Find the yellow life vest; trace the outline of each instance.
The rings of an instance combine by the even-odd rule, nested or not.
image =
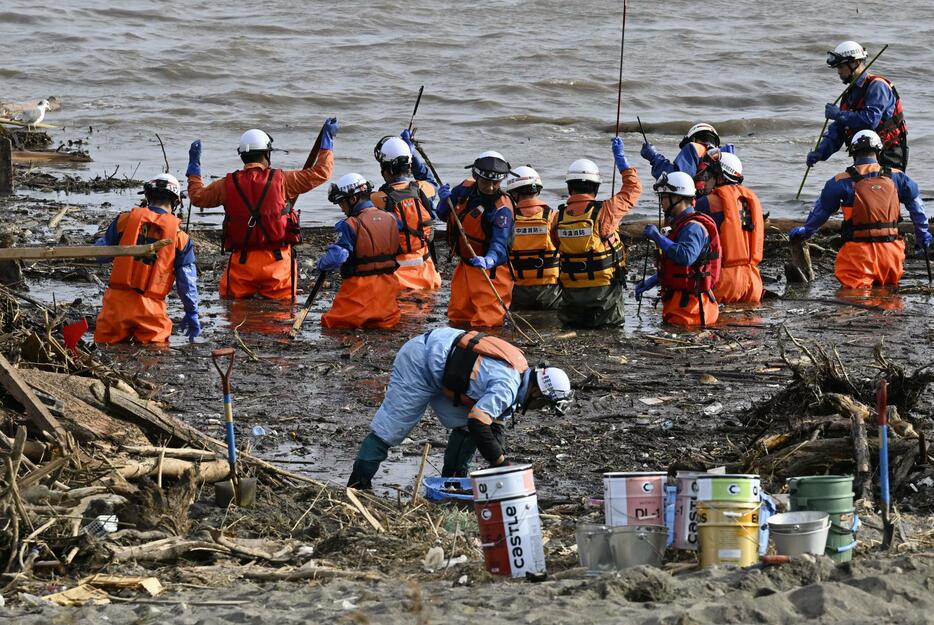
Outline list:
[[[516,286],[535,286],[557,284],[559,272],[559,261],[558,252],[551,237],[551,228],[555,213],[550,207],[542,203],[538,212],[530,216],[523,215],[518,206],[516,209],[512,244],[510,252],[510,263],[515,279]]]
[[[567,205],[561,205],[559,209],[557,231],[559,239],[560,265],[560,282],[563,288],[603,287],[624,279],[625,255],[622,246],[616,241],[607,241],[599,235],[598,216],[602,203],[598,201],[590,201],[582,215],[572,215],[567,212]]]

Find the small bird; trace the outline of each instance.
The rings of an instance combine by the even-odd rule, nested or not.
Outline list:
[[[37,104],[36,108],[24,110],[18,115],[16,119],[26,124],[27,128],[34,130],[36,125],[42,122],[45,116],[46,111],[50,109],[50,104],[48,100],[43,99]]]

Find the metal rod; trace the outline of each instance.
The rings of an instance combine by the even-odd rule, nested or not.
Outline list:
[[[621,36],[620,58],[619,69],[618,92],[615,132],[615,136],[619,137],[622,85],[623,69],[624,49],[627,7],[627,0],[623,0],[623,12]],[[611,197],[615,195],[615,187],[616,167],[614,158],[611,182]]]

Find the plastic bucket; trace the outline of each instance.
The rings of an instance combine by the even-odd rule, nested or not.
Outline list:
[[[698,546],[697,521],[697,494],[698,490],[697,477],[705,474],[694,472],[677,472],[676,477],[676,487],[674,521],[674,533],[672,545],[675,549],[690,550],[696,550]]]
[[[855,536],[859,523],[855,513],[852,485],[853,476],[827,475],[798,477],[789,479],[789,501],[792,511],[821,511],[829,514],[831,523],[826,546],[826,554],[838,563],[852,560],[852,551],[857,543]]]
[[[473,487],[475,512],[477,516],[480,536],[487,571],[494,575],[525,577],[527,573],[540,574],[545,572],[545,561],[539,514],[531,465],[480,470],[470,474]],[[507,495],[497,499],[486,498],[491,492]]]
[[[830,517],[826,512],[814,511],[800,511],[778,514],[773,516],[768,520],[768,524],[772,541],[778,554],[792,556],[807,554],[819,555],[824,554],[830,526]]]
[[[696,477],[697,487],[697,502],[720,502],[759,503],[761,494],[761,483],[758,475],[736,474],[701,474]]]
[[[673,485],[665,485],[665,499],[664,522],[667,529],[667,546],[671,546],[674,540],[675,520],[675,514],[677,487]]]
[[[604,572],[616,570],[615,563],[611,552],[609,539],[612,528],[605,525],[580,523],[576,527],[576,538],[578,554],[581,566],[587,569],[589,575],[598,575]]]
[[[666,472],[615,472],[603,474],[605,523],[610,526],[643,525],[655,525],[664,526]]]
[[[757,564],[759,557],[759,502],[749,503],[740,502],[732,503],[701,501],[698,505],[698,528],[701,566],[706,567],[722,564],[734,564],[742,567]]]
[[[423,483],[424,495],[427,500],[437,502],[450,500],[473,501],[472,489],[472,485],[469,478],[431,476],[423,478]]]
[[[667,537],[667,527],[656,525],[630,525],[613,527],[609,536],[609,545],[613,561],[617,569],[621,569],[641,565],[660,566],[666,549]]]

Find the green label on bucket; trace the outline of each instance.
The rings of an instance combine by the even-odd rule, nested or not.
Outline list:
[[[697,478],[698,490],[697,501],[736,501],[759,502],[761,490],[759,477],[753,476],[736,476],[726,475],[724,476],[701,476]]]

